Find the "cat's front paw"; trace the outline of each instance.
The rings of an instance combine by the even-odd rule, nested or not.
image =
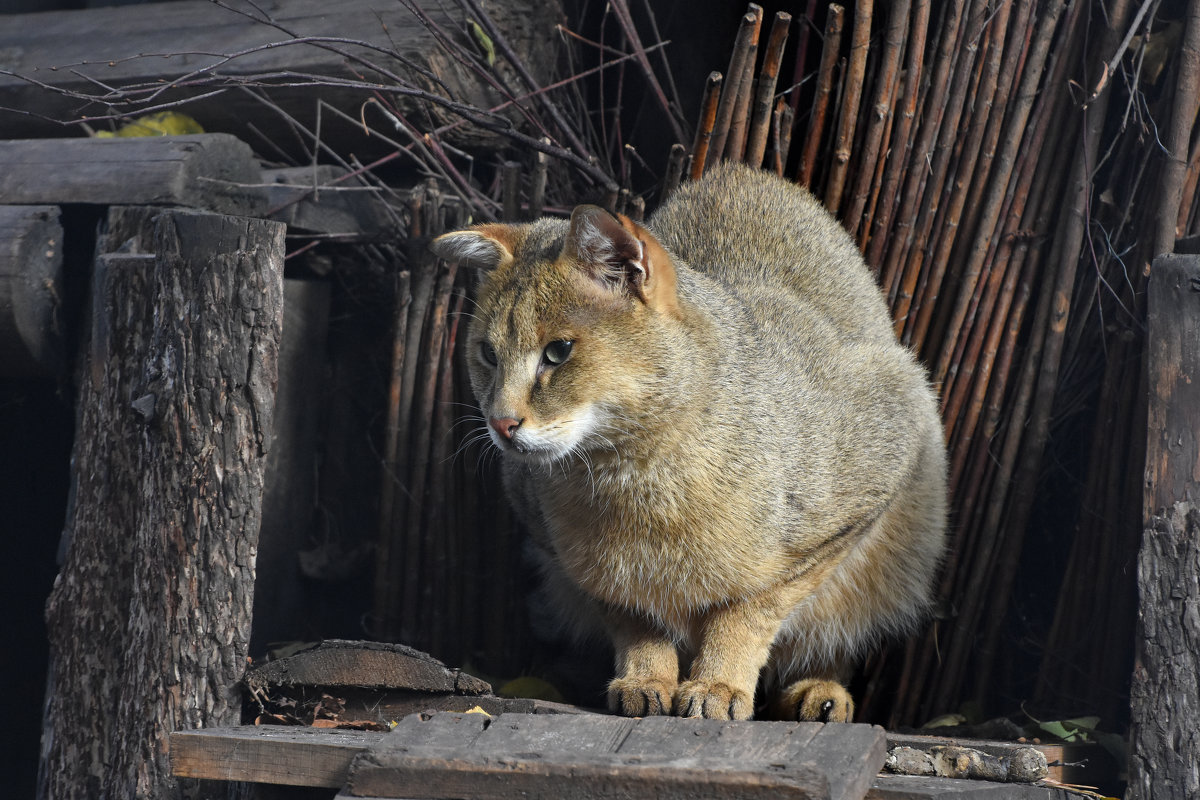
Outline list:
[[[810,678],[798,681],[788,686],[782,695],[783,717],[803,721],[832,722],[851,722],[854,712],[854,702],[846,688],[835,681]]]
[[[753,713],[753,693],[733,687],[723,682],[700,680],[690,680],[680,684],[675,694],[675,713],[682,717],[701,717],[713,719],[731,719],[740,720],[749,719]]]
[[[608,707],[611,712],[630,717],[639,717],[669,715],[672,709],[672,697],[675,686],[662,680],[627,677],[613,679],[608,685]]]

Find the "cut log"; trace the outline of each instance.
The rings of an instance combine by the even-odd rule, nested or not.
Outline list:
[[[62,301],[63,232],[57,207],[48,206],[0,206],[0,377],[25,377],[35,375],[56,375],[63,362],[61,305]]]
[[[271,430],[282,310],[283,224],[187,211],[134,207],[110,209],[94,268],[89,340],[81,348],[77,423],[62,566],[47,606],[50,665],[38,791],[41,798],[171,798],[179,795],[166,758],[169,731],[234,723],[240,719],[241,695],[238,685],[246,664],[265,454]]]
[[[248,146],[229,134],[201,134],[184,136],[97,139],[93,138],[0,141],[0,202],[8,204],[45,204],[154,205],[183,206],[235,215],[261,215],[267,208],[260,167]]]
[[[427,654],[399,644],[337,640],[328,640],[314,647],[252,669],[246,676],[247,684],[261,686],[281,686],[352,687],[383,689],[399,689],[426,692],[450,692],[467,695],[479,695],[490,693],[491,685],[458,669],[451,669]]]
[[[1146,520],[1138,566],[1140,605],[1131,698],[1129,798],[1167,800],[1200,797],[1200,778],[1195,755],[1200,752],[1200,498],[1200,266],[1200,256],[1164,255],[1154,260],[1149,282],[1147,344],[1149,395],[1144,507]]]
[[[140,4],[135,13],[123,7],[8,15],[0,31],[0,52],[5,53],[5,72],[0,77],[0,123],[11,136],[46,136],[62,130],[60,123],[118,113],[129,114],[182,99],[198,98],[183,108],[209,130],[231,132],[259,147],[268,143],[303,159],[313,141],[298,141],[293,119],[328,141],[334,133],[341,151],[358,153],[392,147],[376,137],[365,136],[358,121],[363,118],[395,136],[395,124],[376,107],[364,106],[378,87],[407,116],[444,122],[458,119],[412,96],[414,89],[434,92],[488,110],[505,99],[439,48],[435,38],[402,3],[344,0],[334,8],[324,0],[295,0],[263,6],[230,4],[245,13],[202,0],[176,2]],[[535,78],[545,78],[555,60],[556,24],[562,15],[556,0],[483,0],[482,5]],[[469,49],[473,47],[463,11],[448,12],[442,3],[422,3],[434,24]],[[457,144],[492,149],[499,142],[496,134],[463,125]],[[234,88],[214,91],[226,78],[256,85],[258,94]],[[354,119],[353,125],[325,109],[318,125],[318,105],[323,101]],[[407,94],[393,94],[387,90],[407,83]],[[494,67],[503,74],[510,68],[499,58]]]

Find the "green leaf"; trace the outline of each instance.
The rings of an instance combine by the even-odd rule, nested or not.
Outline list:
[[[493,40],[489,37],[481,26],[473,20],[468,19],[467,24],[474,39],[487,63],[490,67],[495,65],[495,48]]]

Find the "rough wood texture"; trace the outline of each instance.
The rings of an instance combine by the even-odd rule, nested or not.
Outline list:
[[[383,745],[390,735],[385,733],[307,728],[255,727],[240,727],[176,732],[171,735],[171,762],[175,775],[182,777],[333,788],[344,786],[354,757]],[[879,775],[874,777],[865,797],[869,800],[927,800],[1069,800],[1068,792],[1054,788],[938,778]],[[567,785],[559,797],[576,797],[575,786]],[[703,753],[704,737],[699,737],[690,749]],[[349,794],[348,790],[338,795],[339,800],[363,796]],[[646,744],[661,740],[663,736],[649,736]]]
[[[246,661],[266,445],[271,431],[282,308],[283,225],[275,222],[182,211],[134,207],[110,210],[95,264],[89,339],[80,358],[77,431],[72,463],[72,502],[64,534],[64,562],[46,609],[51,661],[39,780],[41,798],[169,798],[178,792],[167,763],[167,736],[173,730],[237,722],[240,710],[239,680]]]
[[[1046,777],[1051,780],[1066,783],[1095,785],[1098,781],[1091,779],[1103,768],[1096,764],[1101,761],[1107,766],[1108,759],[1103,748],[1093,743],[1078,744],[1060,743],[1028,745],[1012,741],[985,740],[955,736],[940,736],[909,734],[900,734],[889,732],[887,738],[888,748],[907,747],[922,750],[949,745],[968,747],[999,757],[1010,757],[1023,748],[1034,747],[1044,755],[1049,765]],[[1093,771],[1085,771],[1082,766],[1094,767]],[[1116,777],[1105,774],[1107,778]]]
[[[0,376],[9,377],[56,374],[62,363],[62,336],[60,312],[62,298],[63,232],[57,208],[52,206],[0,206]]]
[[[1069,800],[1079,797],[1062,789],[1045,786],[1023,786],[997,782],[927,777],[882,775],[877,777],[871,789],[865,796],[866,800]]]
[[[7,16],[0,30],[0,53],[5,53],[5,74],[0,75],[0,121],[11,136],[50,136],[63,129],[33,114],[64,122],[113,112],[134,113],[143,105],[85,103],[60,91],[104,95],[104,88],[147,87],[155,94],[139,93],[131,99],[159,104],[213,92],[212,75],[273,84],[264,90],[278,114],[248,92],[231,89],[190,102],[185,109],[209,130],[228,131],[259,145],[266,136],[276,147],[296,149],[300,143],[285,113],[328,141],[332,132],[348,153],[385,147],[384,142],[364,136],[358,124],[362,104],[372,96],[370,86],[434,89],[438,81],[448,88],[436,91],[488,110],[505,100],[438,48],[435,39],[402,3],[348,0],[338,3],[334,14],[326,0],[295,0],[267,5],[229,3],[244,14],[203,0],[140,4],[135,14],[122,6]],[[544,78],[554,60],[555,26],[562,12],[553,0],[483,0],[482,5],[535,76]],[[464,12],[447,12],[443,4],[424,2],[433,23],[467,43]],[[430,111],[437,121],[449,121],[446,115],[409,96],[391,95],[404,115],[422,116]],[[466,126],[459,131],[459,144],[493,146],[497,136]],[[317,101],[324,101],[356,120],[351,125],[326,110],[317,126]],[[393,124],[375,108],[365,109],[367,119],[394,131]],[[332,85],[319,87],[309,77],[326,78]],[[279,27],[261,21],[264,10]],[[503,59],[497,59],[496,70],[509,69]],[[360,81],[364,88],[337,86]]]
[[[255,668],[246,675],[248,684],[264,686],[286,686],[303,685],[329,687],[359,687],[383,689],[403,689],[427,692],[453,692],[466,695],[479,695],[491,692],[490,684],[457,669],[451,669],[427,654],[399,644],[337,640],[328,640],[312,648]]]
[[[6,204],[40,204],[85,203],[107,205],[157,205],[184,206],[234,215],[258,215],[266,211],[260,166],[247,145],[229,134],[200,134],[184,136],[103,139],[93,138],[0,141],[0,198]]]
[[[755,797],[862,798],[885,758],[883,729],[861,725],[823,725],[812,723],[726,722],[668,717],[637,719],[603,716],[499,716],[438,714],[409,716],[371,750],[359,756],[351,768],[347,792],[353,796],[374,797],[403,796],[497,798],[623,797],[698,798]]]
[[[312,524],[317,504],[315,478],[318,468],[320,402],[326,379],[326,346],[331,297],[329,281],[289,279],[284,282],[284,321],[278,363],[279,377],[272,436],[264,480],[263,516],[256,561],[257,569],[250,653],[264,653],[271,642],[302,641],[311,636],[308,596],[298,568],[299,552],[311,546]]]
[[[303,727],[248,726],[173,732],[170,737],[170,764],[175,777],[316,787],[339,788],[345,784],[351,762],[355,756],[380,742],[388,734],[365,731],[349,731]]]
[[[268,199],[267,205],[270,218],[285,222],[291,231],[302,231],[337,239],[341,242],[395,238],[399,227],[398,219],[380,197],[380,190],[365,184],[360,178],[350,177],[348,170],[330,165],[318,165],[313,167],[283,168],[263,171]]]
[[[1169,800],[1200,797],[1200,767],[1195,756],[1200,750],[1200,507],[1196,504],[1200,482],[1200,416],[1200,276],[1200,256],[1165,255],[1154,260],[1149,283],[1147,346],[1149,384],[1154,390],[1149,398],[1145,504],[1146,523],[1138,566],[1140,605],[1136,657],[1131,687],[1130,776],[1127,798]]]

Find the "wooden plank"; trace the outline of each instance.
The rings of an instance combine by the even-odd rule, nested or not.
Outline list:
[[[284,317],[278,363],[279,377],[274,415],[276,426],[269,446],[264,480],[263,519],[258,542],[250,653],[264,653],[272,642],[302,641],[312,622],[308,618],[315,606],[309,584],[296,567],[302,552],[311,546],[311,532],[316,506],[312,481],[319,468],[321,398],[327,376],[326,343],[329,335],[330,281],[290,279],[284,280]]]
[[[262,726],[183,731],[172,734],[170,743],[173,772],[183,777],[335,788],[344,787],[353,757],[384,745],[390,734],[356,731]],[[873,777],[865,798],[878,800],[1068,800],[1068,793],[1052,787],[882,774]],[[630,760],[639,756],[629,744],[649,745],[657,739],[671,753],[688,753],[693,762],[713,771],[721,767],[720,760],[695,755],[722,737],[720,724],[695,726],[690,737],[671,736],[668,731],[679,727],[669,718],[648,718],[637,722],[618,750]],[[417,747],[426,752],[448,752],[467,740],[477,740],[491,723],[483,715],[431,715],[425,723],[415,717],[399,724],[419,729],[424,735]],[[559,786],[558,798],[586,796],[578,786],[586,777],[582,775],[565,778],[574,781],[568,791]],[[338,796],[339,800],[371,797],[345,789]],[[808,729],[795,728],[792,735],[800,742]],[[526,728],[531,739],[542,728]],[[726,738],[738,727],[724,729]],[[429,779],[440,782],[441,775]],[[375,795],[379,798],[397,795]]]
[[[341,242],[353,241],[357,242],[394,238],[399,228],[399,221],[380,197],[380,189],[367,185],[358,177],[349,177],[349,170],[331,165],[318,165],[314,167],[299,167],[265,170],[263,176],[266,185],[268,217],[286,223],[290,232],[302,231],[336,239]]]
[[[1144,507],[1146,520],[1138,563],[1139,615],[1131,690],[1130,766],[1127,798],[1169,800],[1200,797],[1200,779],[1195,760],[1200,748],[1200,606],[1200,256],[1163,255],[1154,260],[1148,285],[1147,362],[1149,393]]]
[[[1067,800],[1076,796],[1055,787],[944,778],[909,776],[881,775],[875,778],[865,800]]]
[[[318,103],[329,103],[355,121],[340,120],[326,108],[319,129],[324,141],[338,141],[341,152],[391,152],[392,144],[364,134],[359,119],[385,126],[389,136],[396,134],[393,123],[373,107],[361,107],[372,95],[372,85],[385,94],[391,86],[427,90],[443,84],[447,95],[487,110],[504,101],[487,83],[443,53],[423,25],[403,4],[368,0],[340,0],[334,13],[326,0],[294,0],[262,6],[238,3],[236,11],[202,0],[176,2],[139,4],[135,14],[123,7],[6,15],[0,33],[5,72],[0,77],[0,121],[9,136],[61,136],[62,122],[117,113],[136,114],[139,107],[199,97],[184,108],[208,130],[231,132],[258,147],[267,142],[304,160],[313,141],[298,138],[292,120],[316,131]],[[488,0],[482,4],[541,85],[554,65],[557,37],[553,30],[562,13],[557,0]],[[467,13],[440,3],[423,3],[433,23],[452,36],[463,35]],[[405,116],[446,122],[456,118],[409,95],[388,95]],[[462,126],[450,136],[458,145],[493,149],[499,142],[497,135],[472,126]],[[232,80],[256,83],[273,108],[247,92],[232,89],[203,98],[224,82],[211,72]],[[113,98],[109,89],[130,91],[132,103],[89,102],[79,96]],[[332,37],[339,41],[297,42],[295,38]],[[333,86],[305,80],[303,76],[326,77]],[[271,80],[278,74],[297,76],[295,81]],[[361,81],[360,89],[335,84]],[[263,10],[277,26],[262,22]]]
[[[64,290],[62,282],[63,258],[63,230],[59,220],[59,209],[53,206],[0,206],[0,377],[22,377],[57,374],[63,363],[63,349],[61,307]]]
[[[398,644],[341,640],[327,640],[312,648],[252,669],[246,675],[247,684],[260,687],[277,686],[359,687],[383,689],[401,689],[428,692],[451,692],[466,695],[484,695],[492,690],[489,684],[460,670],[449,668],[426,653]]]
[[[44,204],[155,205],[182,206],[240,216],[257,216],[266,210],[266,196],[261,187],[261,170],[248,145],[227,134],[202,134],[183,136],[100,139],[96,138],[16,140],[0,141],[0,202],[7,204]]]
[[[804,749],[802,756],[806,762],[836,777],[830,781],[831,797],[837,800],[850,800],[864,797],[886,757],[886,738],[882,728],[875,726],[847,724],[828,724],[823,726]]]
[[[355,756],[381,741],[387,734],[374,732],[278,726],[244,727],[176,731],[169,736],[171,771],[176,777],[317,787],[340,788],[345,784],[351,762]]]
[[[882,729],[859,725],[828,726],[814,732],[808,723],[728,722],[672,718],[627,719],[603,716],[499,717],[489,720],[463,722],[455,715],[424,715],[407,719],[352,766],[348,787],[350,795],[370,797],[402,796],[496,798],[559,798],[566,792],[575,797],[758,797],[861,798],[884,760]],[[454,743],[455,725],[465,725],[460,742]],[[841,753],[846,747],[863,751],[858,756]],[[811,757],[805,750],[820,739]]]

